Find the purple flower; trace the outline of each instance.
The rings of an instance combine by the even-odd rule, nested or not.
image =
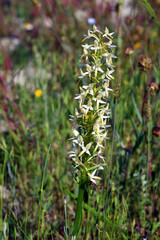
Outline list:
[[[96,23],[96,19],[94,18],[88,18],[87,22],[88,22],[89,25],[94,25]]]

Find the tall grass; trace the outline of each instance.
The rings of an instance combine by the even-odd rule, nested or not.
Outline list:
[[[95,240],[108,239],[141,239],[145,238],[156,240],[160,239],[159,208],[160,181],[159,150],[159,141],[160,131],[159,112],[160,106],[159,99],[160,93],[159,89],[155,90],[148,88],[148,83],[156,83],[158,87],[160,78],[159,39],[157,24],[149,17],[140,5],[140,1],[133,1],[132,12],[133,14],[119,21],[124,12],[111,2],[104,2],[99,6],[97,1],[75,1],[66,1],[64,9],[64,1],[41,1],[42,9],[35,5],[35,1],[25,4],[12,1],[10,5],[1,6],[0,38],[1,42],[0,49],[0,129],[1,133],[0,140],[0,239],[70,239],[75,217],[78,191],[78,184],[72,179],[73,173],[76,181],[78,179],[67,153],[72,149],[71,142],[67,140],[72,137],[72,128],[68,115],[73,115],[76,104],[74,98],[80,86],[79,75],[79,60],[81,53],[81,41],[88,28],[87,16],[94,15],[99,29],[105,24],[115,31],[115,44],[119,46],[116,54],[118,58],[117,67],[120,71],[122,81],[120,94],[116,102],[114,96],[110,102],[112,113],[110,123],[112,127],[109,131],[110,139],[106,141],[104,171],[97,172],[102,179],[97,185],[91,184],[89,188],[89,198],[83,203],[81,229],[77,239],[91,239]],[[138,66],[138,59],[141,55],[150,57],[153,65],[151,69],[147,74],[141,71]],[[20,44],[16,48],[10,51],[5,47],[3,37],[8,37],[12,45],[16,36]],[[27,31],[23,29],[22,23],[18,25],[17,18],[25,22],[30,21],[34,26],[34,31]],[[146,108],[146,100],[150,100],[151,119],[148,124]],[[25,77],[24,85],[15,81],[21,72]],[[124,54],[127,47],[133,49],[131,56]],[[151,4],[154,11],[158,8],[158,4],[156,0]],[[34,94],[37,89],[42,90],[42,95],[38,97]],[[45,26],[46,22],[51,24],[52,28]],[[111,88],[117,91],[113,81]],[[148,12],[151,12],[149,4],[147,6]],[[155,15],[152,10],[152,17],[156,19]],[[116,15],[117,22],[113,21]]]

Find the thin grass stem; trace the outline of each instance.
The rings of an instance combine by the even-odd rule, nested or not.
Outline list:
[[[100,220],[105,222],[105,224],[106,224],[114,229],[116,229],[120,232],[124,232],[126,231],[119,226],[110,220],[105,216],[96,211],[95,208],[93,208],[86,203],[83,204],[85,205],[83,205],[85,209],[91,213]],[[65,190],[67,194],[68,193],[72,198],[76,200],[77,198],[75,194],[71,193],[68,189],[64,189],[64,192]]]
[[[76,213],[75,218],[73,231],[72,236],[75,237],[73,236],[77,237],[78,234],[81,227],[82,219],[82,206],[84,198],[84,195],[85,189],[83,184],[80,184],[79,187],[78,199],[77,200]]]
[[[116,127],[116,114],[117,102],[117,98],[115,98],[114,113],[113,129],[112,143],[111,150],[111,155],[109,165],[109,172],[107,185],[107,189],[106,202],[105,209],[106,211],[108,201],[108,197],[110,196],[108,196],[109,188],[109,183],[111,175],[112,162],[113,156],[114,143],[114,139]]]
[[[45,164],[44,167],[42,180],[40,194],[40,204],[39,211],[38,226],[38,231],[37,240],[41,239],[40,238],[40,225],[42,210],[41,212],[42,205],[43,191],[43,187],[44,183],[45,173],[49,157],[49,153],[51,148],[51,144],[48,149],[47,155],[45,160]]]
[[[68,232],[67,228],[68,230],[67,221],[67,202],[65,197],[64,200],[64,206],[65,220],[65,225],[64,229],[65,235],[65,239],[69,240],[68,239],[68,234],[67,230]]]
[[[3,166],[2,175],[2,184],[1,182],[2,186],[2,190],[0,198],[0,205],[1,209],[0,214],[0,222],[1,222],[3,218],[2,219],[3,213],[2,214],[3,202],[3,193],[4,183],[5,169],[8,156],[8,152],[6,148],[5,153],[4,162]]]
[[[6,214],[7,214],[7,219],[8,218],[18,227],[23,234],[25,238],[23,239],[27,238],[25,239],[29,240],[29,238],[23,230],[19,225],[13,218],[9,216],[9,213],[8,215],[5,209],[3,207],[2,209],[5,213]]]

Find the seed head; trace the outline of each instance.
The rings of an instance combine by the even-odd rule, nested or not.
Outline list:
[[[151,121],[151,108],[150,101],[148,99],[146,106],[146,111],[148,122]]]
[[[151,60],[148,56],[140,56],[138,60],[138,67],[139,67],[141,71],[148,72],[150,70],[151,70],[152,65],[152,61]]]
[[[117,98],[119,97],[120,93],[121,84],[121,80],[122,80],[120,71],[119,71],[116,77],[115,82],[114,96]]]

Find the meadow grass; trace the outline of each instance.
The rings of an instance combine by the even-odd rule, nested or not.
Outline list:
[[[72,126],[68,115],[73,115],[77,104],[74,99],[80,85],[78,78],[79,72],[79,60],[81,53],[81,41],[88,27],[83,21],[77,20],[74,13],[80,7],[70,4],[63,14],[63,6],[62,2],[55,1],[56,13],[52,19],[52,31],[43,26],[38,38],[34,38],[30,32],[21,31],[21,45],[11,52],[5,50],[1,46],[1,55],[0,64],[2,71],[0,75],[0,117],[1,121],[0,154],[0,239],[71,239],[75,216],[78,191],[78,184],[72,179],[75,172],[68,154],[72,147],[68,139],[72,137]],[[83,217],[79,235],[76,239],[110,240],[133,239],[151,239],[156,240],[160,239],[160,210],[159,196],[160,166],[159,161],[160,155],[159,150],[160,124],[159,119],[160,113],[159,90],[152,89],[147,86],[154,82],[159,86],[160,72],[160,58],[158,50],[159,37],[157,25],[151,20],[147,12],[138,5],[140,11],[127,26],[129,19],[123,21],[115,35],[115,41],[118,45],[117,54],[118,58],[115,78],[121,78],[120,89],[116,89],[117,83],[113,81],[112,87],[118,95],[113,94],[110,101],[111,115],[110,123],[112,127],[109,131],[110,138],[105,145],[105,159],[106,165],[103,171],[99,171],[99,176],[103,179],[96,184],[90,184],[89,199],[83,203],[82,213]],[[10,23],[15,14],[26,22],[31,12],[26,13],[24,4],[16,5],[12,4],[12,15],[7,17]],[[138,59],[140,55],[146,55],[150,57],[153,65],[151,69],[143,73],[138,66]],[[15,82],[14,75],[23,70],[26,78],[24,85]],[[142,44],[140,48],[135,47],[132,55],[126,56],[124,52],[127,47],[134,47],[136,43]],[[106,23],[108,28],[116,29],[117,25],[107,16]],[[101,18],[96,18],[99,25],[103,27],[106,16],[101,10]],[[44,6],[41,18],[47,11],[47,17],[54,8]],[[138,20],[138,16],[142,16],[142,9],[145,16],[145,26]],[[83,5],[88,9],[96,8],[92,1]],[[34,95],[36,90],[41,90],[42,95],[38,96]],[[55,19],[58,15],[63,19],[63,23]],[[151,103],[148,111],[147,108],[147,99]],[[122,13],[117,13],[115,9],[115,14],[120,17]],[[147,111],[151,112],[149,121]],[[11,57],[11,64],[6,56]],[[146,27],[150,34],[145,31]]]

